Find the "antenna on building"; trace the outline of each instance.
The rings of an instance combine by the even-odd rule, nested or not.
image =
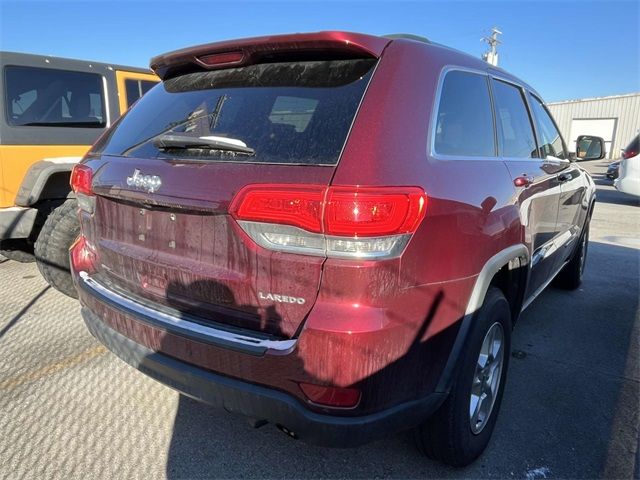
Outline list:
[[[497,45],[503,43],[498,40],[498,35],[501,35],[502,33],[497,27],[493,27],[491,31],[492,32],[490,37],[484,37],[479,40],[488,43],[489,48],[486,52],[482,54],[482,59],[488,63],[494,66],[498,66],[498,60]]]

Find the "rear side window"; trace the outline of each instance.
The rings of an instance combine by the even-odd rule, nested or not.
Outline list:
[[[158,83],[156,82],[144,80],[130,79],[125,79],[125,86],[127,101],[127,106],[130,106],[147,92],[154,86]]]
[[[562,138],[551,117],[542,103],[538,98],[529,93],[530,104],[534,115],[539,139],[542,159],[550,156],[562,159],[567,158],[564,147]]]
[[[513,85],[501,81],[495,80],[493,84],[496,121],[498,128],[498,138],[500,154],[504,157],[515,158],[538,158],[538,153],[530,119],[521,89]]]
[[[488,85],[488,80],[486,76],[462,71],[450,71],[446,75],[443,83],[436,122],[434,142],[434,150],[436,154],[460,156],[495,156],[494,134],[492,113]]]
[[[375,64],[373,59],[270,63],[231,69],[191,73],[166,80],[139,100],[104,141],[103,154],[151,158],[174,158],[203,161],[260,162],[270,163],[331,165],[336,164]],[[159,140],[168,136],[178,137],[184,144],[167,146]],[[225,143],[245,146],[253,152],[249,154],[225,147]],[[218,146],[210,146],[211,139],[222,140]]]
[[[5,71],[5,80],[6,112],[8,124],[15,126],[42,126],[104,128],[106,123],[104,95],[102,78],[99,74],[19,66],[6,66]]]

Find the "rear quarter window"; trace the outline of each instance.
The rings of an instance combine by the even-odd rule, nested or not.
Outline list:
[[[275,63],[255,65],[232,69],[191,73],[166,80],[141,98],[102,143],[102,153],[121,156],[199,161],[257,162],[272,163],[330,165],[336,164],[359,105],[372,74],[375,60],[371,59]],[[252,155],[212,148],[173,148],[159,147],[156,140],[167,133],[196,140],[205,137],[225,138],[242,143],[254,151]]]
[[[434,152],[439,155],[473,157],[479,156],[484,157],[495,156],[495,149],[493,121],[487,76],[470,72],[453,70],[446,73],[441,90],[435,127],[434,144]]]

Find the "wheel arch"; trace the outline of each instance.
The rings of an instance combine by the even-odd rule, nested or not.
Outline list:
[[[528,248],[523,244],[517,244],[506,248],[495,254],[485,263],[476,280],[454,344],[436,389],[437,392],[449,392],[454,380],[460,356],[467,341],[468,335],[477,313],[483,303],[488,290],[492,286],[500,288],[509,302],[512,315],[512,326],[518,318],[521,308],[528,278],[530,255]],[[513,280],[517,282],[514,289],[512,284]]]
[[[51,200],[64,199],[72,195],[71,189],[69,184],[70,174],[74,166],[82,157],[62,157],[60,158],[44,159],[33,164],[26,173],[15,200],[16,205],[24,207],[31,207],[45,200]]]
[[[492,285],[502,289],[512,307],[512,320],[515,321],[519,312],[517,297],[523,297],[528,275],[528,268],[530,257],[529,251],[524,244],[515,244],[495,254],[485,263],[477,278],[465,312],[465,317],[472,315],[481,307],[488,289]],[[505,291],[511,289],[510,281],[516,281],[518,288],[516,292]],[[511,294],[515,295],[514,299],[510,301]]]

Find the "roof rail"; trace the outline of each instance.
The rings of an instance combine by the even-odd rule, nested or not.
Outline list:
[[[411,34],[401,33],[392,34],[382,35],[382,38],[395,39],[405,39],[417,41],[424,43],[433,43],[427,38],[422,36]]]

